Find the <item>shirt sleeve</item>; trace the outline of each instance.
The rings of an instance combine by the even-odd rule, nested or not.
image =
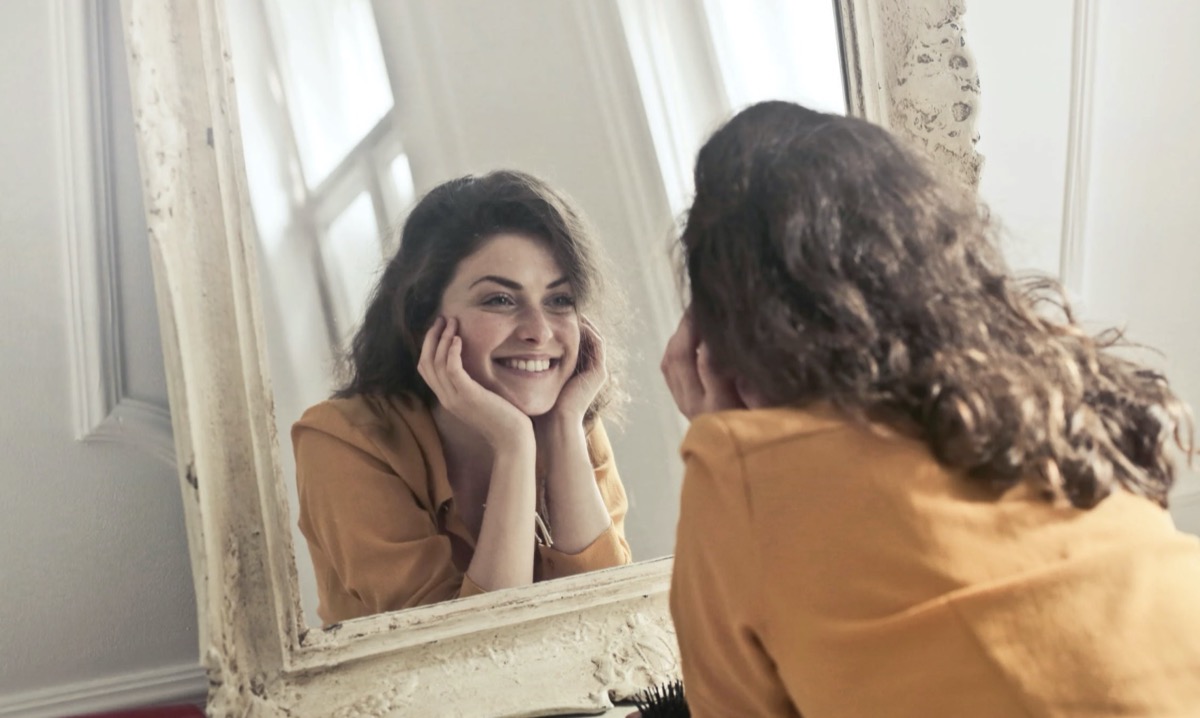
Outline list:
[[[449,538],[439,533],[431,514],[421,506],[409,486],[372,452],[373,443],[334,408],[325,406],[314,416],[310,414],[293,428],[300,510],[299,525],[307,540],[316,565],[322,619],[329,623],[359,616],[429,604],[483,592],[454,567]]]
[[[575,554],[568,554],[551,547],[538,546],[539,557],[543,567],[543,580],[563,577],[600,569],[625,565],[632,562],[631,551],[624,535],[624,522],[628,509],[628,500],[616,467],[610,442],[602,423],[598,419],[588,433],[588,450],[598,487],[611,519],[611,525],[583,550]]]
[[[680,648],[685,692],[692,716],[798,716],[761,641],[759,590],[763,568],[754,546],[751,517],[740,457],[733,439],[717,417],[699,417],[693,423],[682,447],[685,471],[670,594],[670,606]]]

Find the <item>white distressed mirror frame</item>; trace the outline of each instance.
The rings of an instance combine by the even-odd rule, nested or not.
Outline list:
[[[146,212],[199,615],[201,654],[210,678],[209,713],[213,716],[547,715],[604,711],[616,700],[678,675],[677,646],[667,610],[670,558],[413,610],[360,619],[326,629],[306,629],[297,593],[287,501],[279,469],[255,267],[254,235],[246,189],[223,0],[123,0],[122,5]],[[963,0],[838,0],[850,111],[908,136],[962,180],[975,184],[981,163],[974,146],[979,84],[962,32]]]

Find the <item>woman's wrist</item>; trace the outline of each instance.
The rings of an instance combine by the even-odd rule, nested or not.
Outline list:
[[[534,421],[535,427],[539,435],[561,436],[569,434],[583,427],[584,417],[584,412],[564,411],[554,409]]]
[[[482,432],[484,439],[495,453],[525,449],[532,453],[536,450],[536,438],[534,424],[530,419],[526,418],[520,421],[490,431]]]

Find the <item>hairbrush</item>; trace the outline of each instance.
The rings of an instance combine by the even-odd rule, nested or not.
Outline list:
[[[690,718],[690,711],[685,699],[682,681],[676,680],[669,683],[649,688],[633,697],[636,706],[643,718]]]

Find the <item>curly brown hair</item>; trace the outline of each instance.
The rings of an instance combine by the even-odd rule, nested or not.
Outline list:
[[[993,225],[972,194],[947,185],[918,155],[885,130],[860,119],[820,113],[787,102],[766,102],[747,108],[718,130],[701,149],[695,168],[696,193],[681,240],[695,327],[720,370],[740,380],[770,405],[805,405],[825,401],[859,420],[873,419],[915,428],[940,462],[1003,491],[1028,477],[1078,508],[1095,506],[1118,485],[1165,505],[1176,471],[1167,450],[1171,438],[1190,455],[1193,447],[1191,415],[1161,374],[1113,354],[1119,332],[1090,336],[1077,325],[1057,284],[1048,280],[1017,280],[1011,276],[995,242]]]
[[[498,234],[512,233],[530,236],[545,243],[569,280],[578,310],[592,321],[604,338],[609,380],[590,407],[584,420],[590,423],[597,415],[614,416],[626,398],[619,381],[624,353],[614,335],[616,319],[623,299],[607,281],[606,261],[580,210],[563,194],[536,177],[513,170],[497,170],[481,176],[466,176],[445,182],[428,192],[411,210],[401,230],[398,251],[387,264],[371,296],[364,318],[342,363],[347,379],[333,396],[343,398],[361,394],[414,396],[430,407],[437,399],[417,370],[424,335],[432,325],[446,289],[460,263]]]

